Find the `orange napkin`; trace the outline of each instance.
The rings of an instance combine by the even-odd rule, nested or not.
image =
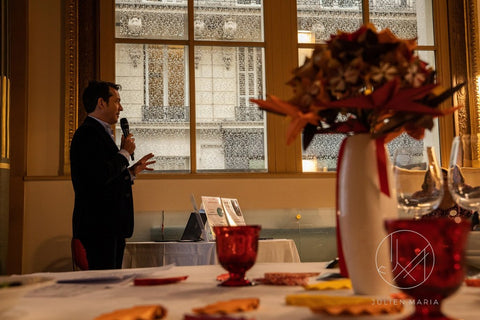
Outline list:
[[[252,318],[246,318],[242,316],[237,316],[223,315],[217,316],[219,315],[208,315],[204,314],[198,315],[187,315],[189,314],[185,315],[184,316],[183,320],[256,320]]]
[[[199,314],[228,314],[238,312],[243,312],[253,310],[258,308],[259,304],[259,298],[245,298],[243,299],[236,299],[225,301],[220,301],[200,308],[196,308],[192,309],[193,312]]]
[[[286,303],[290,305],[305,306],[309,307],[314,313],[323,313],[331,315],[360,315],[365,314],[372,315],[397,313],[403,311],[403,304],[399,301],[395,299],[385,300],[377,300],[371,297],[347,296],[349,297],[341,296],[313,295],[307,294],[300,294],[298,295],[290,295],[286,297]]]
[[[167,310],[163,307],[159,305],[144,305],[140,306],[136,306],[129,308],[116,310],[109,313],[103,314],[93,320],[152,320],[163,319],[167,314]]]
[[[372,304],[373,299],[369,297],[361,296],[332,296],[328,295],[308,294],[295,294],[286,296],[286,303],[289,305],[304,306],[309,307],[324,306],[342,304],[366,304],[364,303]]]
[[[480,287],[480,278],[468,278],[464,280],[466,281],[465,282],[467,286],[478,287]]]
[[[304,285],[305,290],[329,290],[346,289],[350,289],[352,288],[352,284],[350,279],[339,279],[337,280],[324,281],[320,282],[311,284]]]
[[[264,276],[263,283],[267,284],[278,285],[296,286],[297,285],[307,285],[310,277],[314,277],[319,275],[321,273],[315,272],[304,272],[300,273],[280,272],[271,272],[269,273],[265,273]]]
[[[363,315],[370,315],[391,314],[398,313],[402,312],[403,308],[403,304],[399,303],[389,302],[387,303],[375,304],[342,305],[319,307],[311,307],[312,312],[317,313],[322,313],[332,315],[352,315],[356,316]]]

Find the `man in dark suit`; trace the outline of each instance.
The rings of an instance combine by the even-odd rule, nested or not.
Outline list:
[[[100,81],[91,81],[83,93],[83,103],[88,116],[75,132],[70,148],[71,178],[75,193],[75,200],[72,223],[73,229],[73,237],[80,239],[86,251],[89,269],[116,269],[121,268],[126,238],[133,234],[134,216],[132,190],[133,181],[138,173],[144,170],[154,170],[148,166],[156,161],[148,161],[153,157],[151,153],[143,157],[128,169],[129,160],[135,149],[135,143],[131,133],[126,137],[122,135],[120,150],[116,145],[111,127],[118,121],[120,113],[123,109],[120,102],[119,85],[113,83]]]

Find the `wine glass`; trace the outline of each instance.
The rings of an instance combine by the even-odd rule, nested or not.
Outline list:
[[[213,227],[216,238],[216,250],[219,262],[229,273],[229,278],[220,284],[222,286],[245,286],[254,285],[254,283],[245,278],[245,274],[254,264],[256,260],[258,248],[258,240],[261,227],[258,225],[247,225],[245,226],[217,226]]]
[[[443,182],[443,176],[437,160],[433,147],[427,147],[423,154],[416,154],[410,149],[398,149],[394,157],[394,173],[396,181],[396,185],[398,206],[401,211],[408,216],[413,216],[414,219],[420,219],[423,215],[427,214],[437,208],[441,202],[444,193]]]
[[[480,207],[480,150],[479,146],[480,138],[479,134],[472,134],[455,137],[452,143],[449,165],[448,176],[448,186],[453,199],[459,206],[465,209],[475,211],[479,211]]]
[[[407,219],[387,220],[384,224],[389,235],[386,239],[391,249],[391,262],[394,286],[414,298],[415,312],[405,319],[450,319],[442,313],[441,308],[442,300],[453,294],[463,284],[464,274],[464,252],[470,228],[470,224],[467,220],[459,218],[452,219],[446,218],[422,219],[417,220]]]

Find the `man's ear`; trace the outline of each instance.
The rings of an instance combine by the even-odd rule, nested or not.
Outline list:
[[[97,101],[96,110],[97,108],[100,109],[104,109],[102,108],[106,106],[106,104],[105,100],[101,97],[99,97]]]

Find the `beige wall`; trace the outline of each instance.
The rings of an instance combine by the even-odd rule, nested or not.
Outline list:
[[[29,0],[29,28],[28,89],[29,93],[28,102],[27,131],[27,176],[49,176],[54,177],[58,175],[60,152],[61,95],[62,45],[62,31],[61,0],[47,0],[41,1]],[[71,236],[70,220],[73,192],[67,181],[42,181],[25,182],[25,197],[24,232],[22,273],[26,273],[51,269],[56,269],[55,265],[69,255],[69,244],[66,248],[66,242]]]
[[[63,180],[57,181],[53,180],[51,181],[30,181],[25,184],[25,216],[22,273],[27,273],[43,271],[59,271],[71,270],[70,250],[71,228],[71,220],[73,204],[73,189],[69,180]]]
[[[29,65],[28,69],[29,79],[28,87],[29,91],[28,104],[27,176],[57,176],[59,163],[60,130],[62,103],[61,85],[62,73],[62,29],[61,0],[29,0]]]

